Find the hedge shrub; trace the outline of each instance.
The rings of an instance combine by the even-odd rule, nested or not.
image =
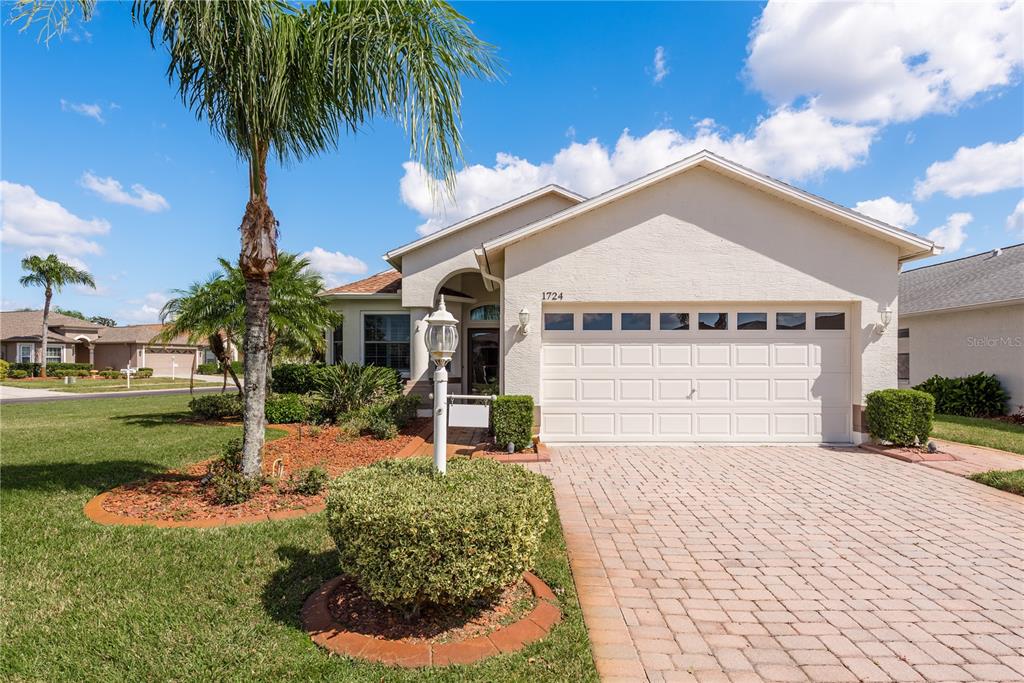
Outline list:
[[[220,374],[219,363],[201,363],[196,366],[196,374],[205,375],[216,375]]]
[[[548,516],[550,489],[544,477],[520,467],[501,464],[489,459],[457,459],[449,462],[446,476],[437,475],[429,458],[415,458],[400,460],[386,460],[350,471],[330,484],[326,513],[329,530],[338,548],[342,572],[353,577],[372,598],[416,613],[423,604],[455,605],[497,593],[533,567]]]
[[[331,366],[327,366],[321,363],[302,364],[298,363],[286,363],[273,366],[272,379],[272,388],[275,393],[290,393],[307,394],[317,391],[320,385],[320,381]]]
[[[994,374],[979,373],[969,376],[954,378],[943,377],[936,375],[913,388],[931,394],[935,400],[935,411],[939,414],[979,417],[1001,416],[1005,414],[1009,395],[1002,386],[998,378]]]
[[[8,378],[8,374],[10,370],[10,364],[5,360],[0,359],[0,380],[4,380]]]
[[[496,442],[501,448],[512,442],[517,450],[522,450],[532,445],[533,427],[533,416],[534,406],[532,397],[528,395],[510,395],[495,397],[492,409],[492,423]]]
[[[307,404],[303,401],[303,397],[297,394],[281,394],[268,397],[265,404],[265,412],[267,423],[282,424],[305,422],[309,416],[309,410]]]
[[[59,371],[83,370],[87,372],[93,368],[89,363],[71,363],[51,362],[47,364],[47,372],[49,376],[56,376],[52,373]],[[37,363],[10,363],[10,370],[22,370],[26,372],[28,376],[38,377],[41,373],[41,364]]]
[[[25,370],[17,369],[7,371],[9,379],[25,379],[29,377],[29,374]]]
[[[235,393],[229,394],[210,394],[193,398],[189,404],[190,411],[197,417],[204,419],[221,419],[241,416],[243,408],[242,398]]]
[[[152,378],[154,372],[152,368],[138,368],[133,377],[141,379],[148,378]]]
[[[886,441],[898,446],[909,446],[926,443],[931,432],[935,408],[935,401],[931,394],[913,389],[885,389],[869,393],[866,398],[865,418],[870,435],[877,440]]]
[[[121,372],[117,370],[101,370],[98,374],[101,378],[108,379],[116,379],[121,377]]]

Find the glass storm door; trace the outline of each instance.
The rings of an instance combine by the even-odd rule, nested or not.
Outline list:
[[[484,395],[497,394],[499,390],[499,367],[500,357],[498,329],[472,329],[468,331],[469,338],[468,347],[469,387],[470,393]]]

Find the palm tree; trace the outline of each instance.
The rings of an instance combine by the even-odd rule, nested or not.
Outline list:
[[[495,74],[492,48],[472,34],[466,19],[442,0],[379,2],[372,0],[335,0],[305,4],[292,0],[269,0],[186,2],[178,0],[135,0],[132,19],[147,30],[154,48],[159,42],[169,53],[168,79],[176,84],[182,102],[219,135],[248,166],[249,197],[241,223],[240,269],[245,279],[245,390],[242,471],[248,476],[258,476],[264,437],[270,277],[278,265],[276,221],[267,196],[267,160],[272,154],[279,162],[298,161],[335,148],[343,132],[357,133],[365,122],[379,115],[397,122],[409,133],[411,151],[433,176],[441,175],[450,186],[461,153],[460,118],[462,76],[489,78]],[[23,31],[39,16],[53,32],[65,28],[72,6],[65,0],[26,0],[16,7],[11,20],[23,22]],[[90,16],[96,0],[78,0],[85,19]]]
[[[229,373],[241,395],[243,388],[231,364],[230,348],[239,337],[241,319],[238,310],[244,307],[244,290],[240,290],[232,283],[227,281],[219,274],[214,274],[204,282],[195,282],[186,289],[173,290],[174,296],[165,303],[160,314],[164,327],[154,340],[168,342],[179,336],[186,336],[191,344],[205,340],[220,363],[225,382]]]
[[[95,281],[89,272],[79,269],[59,259],[57,255],[51,254],[45,258],[35,255],[24,257],[21,263],[22,269],[29,272],[18,280],[22,286],[38,286],[44,288],[44,301],[40,351],[41,377],[46,378],[47,372],[48,322],[53,295],[62,291],[63,287],[70,284],[84,285],[96,289]]]

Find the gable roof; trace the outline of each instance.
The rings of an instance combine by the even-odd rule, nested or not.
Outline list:
[[[972,256],[906,271],[899,275],[899,315],[903,315],[987,305],[1015,301],[1024,301],[1024,243]]]
[[[156,323],[154,324],[144,324],[110,327],[104,327],[95,341],[96,344],[111,343],[130,343],[149,344],[164,329],[164,324]],[[156,342],[160,344],[198,346],[189,342],[186,335],[180,335],[168,342]]]
[[[41,335],[42,315],[42,310],[30,310],[26,311],[14,311],[0,312],[0,338],[7,339],[34,339],[38,341]],[[51,312],[48,321],[48,326],[52,331],[48,334],[48,339],[64,341],[75,342],[70,338],[59,335],[51,329],[58,327],[69,327],[94,333],[99,330],[102,326],[81,319],[55,312]]]
[[[516,208],[536,199],[551,194],[557,195],[576,203],[585,201],[585,197],[555,184],[549,184],[542,187],[498,205],[494,207],[392,250],[388,251],[384,256],[385,261],[397,266],[397,260],[404,254],[494,217]]]
[[[901,261],[927,257],[940,252],[941,248],[928,239],[869,217],[726,159],[705,149],[680,161],[612,189],[552,215],[497,237],[483,244],[484,254],[501,250],[509,245],[580,215],[599,208],[630,194],[696,167],[706,168],[744,183],[848,226],[900,246]]]
[[[396,296],[400,293],[402,277],[397,270],[389,269],[360,280],[327,290],[321,293],[322,296],[345,297],[389,296]],[[473,299],[469,295],[443,286],[439,293],[451,297],[460,297],[466,299]]]

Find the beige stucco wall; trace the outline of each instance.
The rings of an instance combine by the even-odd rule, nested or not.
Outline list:
[[[562,292],[564,302],[755,302],[833,301],[851,305],[853,404],[861,404],[864,393],[896,385],[896,324],[879,336],[873,330],[883,306],[891,306],[896,316],[899,268],[897,247],[699,167],[525,239],[506,248],[504,309],[508,312],[531,311],[532,331],[525,338],[517,333],[514,316],[505,315],[504,326],[505,347],[504,392],[529,394],[539,401],[542,294],[545,290]]]
[[[453,274],[466,271],[479,271],[473,250],[478,248],[486,241],[567,208],[575,203],[563,196],[555,194],[547,194],[405,254],[402,258],[402,303],[408,307],[431,307],[435,306],[434,296],[440,286]]]
[[[900,339],[900,352],[910,352],[910,385],[917,384],[936,374],[949,377],[957,377],[982,372],[995,374],[1011,396],[1010,409],[1024,403],[1024,302],[1013,305],[917,315],[900,318],[899,327],[910,329],[910,338]]]
[[[96,344],[94,352],[94,366],[98,371],[107,368],[120,369],[126,367],[130,360],[133,367],[139,367],[139,357],[134,344],[122,343],[109,343],[107,344]]]
[[[39,362],[39,352],[40,344],[37,342],[3,342],[2,347],[2,358],[10,363],[14,363],[18,362],[17,353],[17,348],[19,344],[31,343],[33,347],[33,358],[32,362]],[[74,346],[60,342],[55,342],[51,340],[48,345],[51,346],[60,346],[64,348],[63,355],[63,362],[67,362],[71,363],[76,362],[74,358],[75,353]]]

